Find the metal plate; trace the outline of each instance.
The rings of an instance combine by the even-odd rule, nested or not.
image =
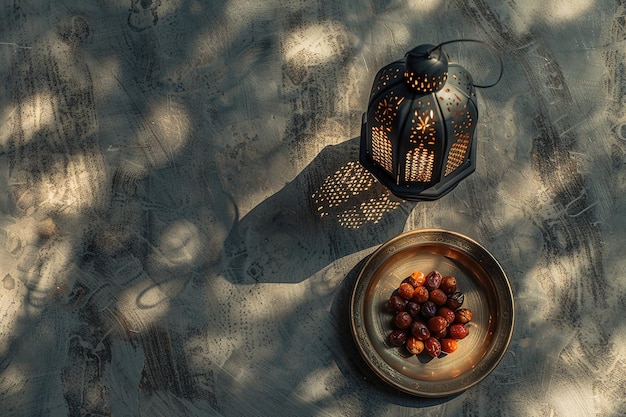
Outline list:
[[[495,258],[476,241],[455,232],[435,229],[427,229],[408,232],[391,239],[376,250],[368,259],[361,270],[351,296],[351,329],[358,348],[365,361],[379,377],[396,388],[411,394],[424,397],[443,397],[461,392],[477,384],[495,369],[507,350],[513,332],[514,318],[513,295],[505,273]],[[399,284],[415,270],[426,273],[436,269],[442,274],[456,277],[459,290],[466,294],[463,306],[472,310],[475,316],[469,325],[470,333],[465,339],[459,341],[458,351],[442,357],[426,360],[421,356],[411,356],[401,347],[391,347],[386,342],[388,334],[392,331],[393,315],[386,306],[387,301]]]

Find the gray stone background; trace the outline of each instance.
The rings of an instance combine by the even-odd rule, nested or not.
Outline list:
[[[234,0],[212,1],[188,0],[4,0],[0,8],[0,272],[0,416],[21,416],[622,416],[626,414],[625,235],[626,190],[626,8],[623,1],[403,0]],[[426,400],[398,393],[377,380],[361,362],[349,333],[346,302],[360,262],[383,242],[403,231],[434,227],[450,229],[477,239],[498,258],[510,278],[516,301],[516,329],[506,357],[483,383],[453,398]],[[422,43],[436,43],[458,38],[482,39],[501,52],[506,73],[494,88],[479,90],[478,170],[446,197],[431,203],[399,202],[363,171],[357,161],[360,122],[376,70]],[[478,44],[452,45],[446,51],[484,84],[497,75],[497,58]]]

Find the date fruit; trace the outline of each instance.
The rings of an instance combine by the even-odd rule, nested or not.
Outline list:
[[[433,333],[439,332],[447,327],[447,322],[443,317],[439,316],[434,316],[429,319],[427,325],[429,330]]]
[[[446,305],[453,310],[460,308],[464,301],[464,295],[461,291],[457,291],[452,294],[449,295],[448,298]]]
[[[456,311],[455,316],[456,322],[463,324],[465,324],[469,322],[473,319],[473,314],[469,309],[463,308]]]
[[[412,318],[414,318],[419,314],[421,307],[419,304],[412,301],[409,301],[406,305],[404,311],[405,311],[410,314]]]
[[[451,276],[447,276],[442,279],[442,281],[440,287],[447,295],[451,294],[457,291],[457,282],[455,277]]]
[[[430,336],[430,332],[426,324],[420,321],[416,321],[411,324],[410,331],[412,333],[410,334],[419,340],[423,341],[429,338]]]
[[[448,338],[444,338],[442,339],[441,340],[441,348],[442,352],[447,353],[451,353],[457,350],[458,346],[458,342],[456,340]]]
[[[444,291],[440,289],[435,289],[431,291],[430,290],[429,299],[433,302],[438,306],[442,306],[446,304],[448,298]]]
[[[435,332],[431,332],[431,337],[435,337],[436,339],[440,340],[448,336],[448,327],[445,327],[440,330],[441,331]]]
[[[391,332],[388,337],[388,343],[391,345],[396,347],[401,346],[406,342],[407,338],[407,334],[404,330],[396,329]]]
[[[407,300],[398,295],[392,295],[388,301],[388,307],[393,311],[399,312],[400,311],[404,311],[405,307],[407,303]]]
[[[412,300],[413,301],[421,304],[422,303],[426,302],[429,298],[429,293],[428,289],[422,286],[420,286],[415,289]]]
[[[407,338],[406,345],[407,350],[412,354],[417,355],[421,353],[424,349],[425,346],[423,341],[420,340],[412,336],[411,336]]]
[[[441,284],[442,280],[442,275],[437,271],[431,271],[426,277],[425,287],[430,291],[431,291],[438,288]]]
[[[437,309],[437,305],[433,302],[429,300],[429,301],[424,302],[421,306],[421,313],[424,317],[428,318],[433,317],[436,315]]]
[[[410,326],[412,322],[412,318],[409,313],[403,311],[396,314],[394,321],[397,328],[400,329],[406,329]]]
[[[425,349],[430,356],[434,358],[439,356],[442,352],[441,347],[439,340],[433,337],[428,338],[424,343],[425,347]]]
[[[424,274],[420,271],[415,271],[417,272],[413,272],[407,279],[407,282],[411,284],[415,288],[423,286],[426,280]]]
[[[401,283],[398,289],[398,295],[407,300],[410,300],[413,296],[415,289],[411,284],[407,282],[402,282],[404,283]]]
[[[425,352],[433,358],[440,357],[442,353],[449,354],[458,349],[458,341],[468,336],[469,330],[466,324],[473,319],[472,311],[466,308],[461,308],[465,297],[463,293],[458,290],[456,278],[452,276],[443,276],[437,271],[431,271],[426,275],[418,271],[413,273],[399,284],[386,303],[388,310],[394,313],[393,320],[393,329],[387,339],[387,345],[397,347],[403,346],[410,355],[418,355]]]
[[[469,333],[469,331],[467,327],[462,324],[458,323],[457,323],[450,325],[448,333],[451,338],[459,340],[465,338]]]
[[[437,310],[437,315],[443,317],[449,325],[453,323],[455,320],[456,316],[455,311],[447,307],[442,307]]]

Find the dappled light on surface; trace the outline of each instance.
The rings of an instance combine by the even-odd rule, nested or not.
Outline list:
[[[571,21],[580,18],[584,18],[589,15],[590,10],[594,7],[594,3],[589,1],[583,0],[574,1],[568,0],[559,0],[548,2],[547,3],[539,0],[535,0],[533,9],[535,9],[536,16],[543,16],[547,21],[558,24]]]
[[[65,167],[60,162],[58,165],[58,171],[61,176],[65,176],[64,181],[54,180],[47,178],[42,178],[40,183],[33,186],[34,197],[39,204],[38,209],[56,213],[63,213],[66,215],[78,214],[100,202],[101,191],[105,184],[94,183],[90,174],[82,169],[85,163],[85,159],[79,155],[75,155],[65,162]],[[85,191],[81,193],[75,193],[77,189]],[[58,175],[51,175],[52,179]],[[86,190],[90,190],[89,194]]]
[[[539,22],[556,26],[556,27],[574,22],[578,19],[584,19],[589,17],[594,7],[594,2],[583,0],[558,0],[547,2],[540,0],[531,0],[524,2],[523,7],[514,8],[509,8],[503,4],[500,8],[503,18],[509,20],[512,27],[513,27],[521,33],[528,31]]]
[[[56,98],[51,91],[46,92],[38,92],[32,96],[25,99],[21,102],[20,120],[15,122],[24,125],[24,140],[26,143],[39,139],[37,135],[45,134],[45,132],[54,129],[56,106]]]
[[[187,220],[178,220],[167,226],[160,236],[160,242],[155,254],[155,261],[163,260],[167,266],[170,262],[174,265],[178,265],[191,264],[201,256],[202,246],[198,229],[194,224]]]
[[[407,4],[411,8],[419,12],[433,12],[437,8],[443,6],[444,0],[408,0]]]
[[[18,395],[23,391],[26,386],[26,380],[30,370],[26,363],[13,363],[10,367],[4,369],[0,377],[0,391],[10,395]]]
[[[184,148],[189,140],[189,135],[191,128],[191,120],[185,107],[173,99],[167,100],[164,99],[158,102],[154,107],[150,108],[146,120],[149,125],[146,126],[146,130],[147,137],[141,137],[137,139],[137,144],[141,147],[150,149],[146,154],[149,162],[154,166],[159,166],[166,165],[175,159]]]
[[[623,253],[626,153],[624,52],[626,8],[599,1],[465,1],[423,0],[363,1],[142,0],[50,2],[35,0],[7,2],[0,14],[0,249],[0,416],[300,416],[390,417],[400,415],[503,416],[625,415],[622,377],[626,374],[625,327],[622,319],[625,264]],[[514,289],[516,328],[507,355],[486,381],[456,397],[433,401],[407,396],[384,385],[363,363],[350,332],[349,299],[360,267],[379,245],[405,231],[435,227],[458,231],[480,241],[502,264]],[[488,42],[503,55],[505,73],[502,84],[480,92],[477,171],[441,200],[416,204],[398,200],[357,163],[361,124],[375,70],[416,45],[470,37]],[[448,51],[454,61],[489,79],[494,56],[459,47]],[[426,135],[433,116],[419,113],[413,128]]]
[[[339,22],[329,21],[325,22],[312,23],[297,31],[290,33],[284,43],[284,58],[285,62],[296,61],[296,65],[321,65],[338,58],[342,55],[345,48],[349,45],[347,29]]]
[[[180,290],[178,280],[174,279],[163,282],[156,283],[147,276],[143,276],[130,286],[128,286],[121,294],[117,295],[115,302],[115,309],[124,320],[124,325],[128,332],[139,332],[147,326],[156,324],[163,320],[168,313],[170,306],[169,304]]]
[[[327,385],[327,380],[333,377],[333,369],[319,369],[308,375],[298,383],[295,389],[295,394],[300,397],[304,401],[312,403],[322,401],[332,397],[334,393]]]

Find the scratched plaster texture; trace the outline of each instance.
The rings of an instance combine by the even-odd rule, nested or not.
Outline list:
[[[455,0],[264,0],[110,0],[8,0],[0,8],[0,416],[482,416],[626,416],[626,256],[626,2],[593,0]],[[510,277],[516,301],[516,327],[508,354],[483,383],[453,398],[426,400],[401,394],[381,383],[362,363],[349,334],[347,302],[360,262],[383,242],[403,231],[433,227],[455,230],[477,239],[497,257]],[[361,117],[376,70],[418,45],[458,38],[482,39],[502,53],[505,75],[497,86],[479,91],[478,170],[450,194],[435,203],[399,202],[362,170],[357,161]],[[446,51],[481,83],[497,77],[497,59],[478,44],[453,45]]]

